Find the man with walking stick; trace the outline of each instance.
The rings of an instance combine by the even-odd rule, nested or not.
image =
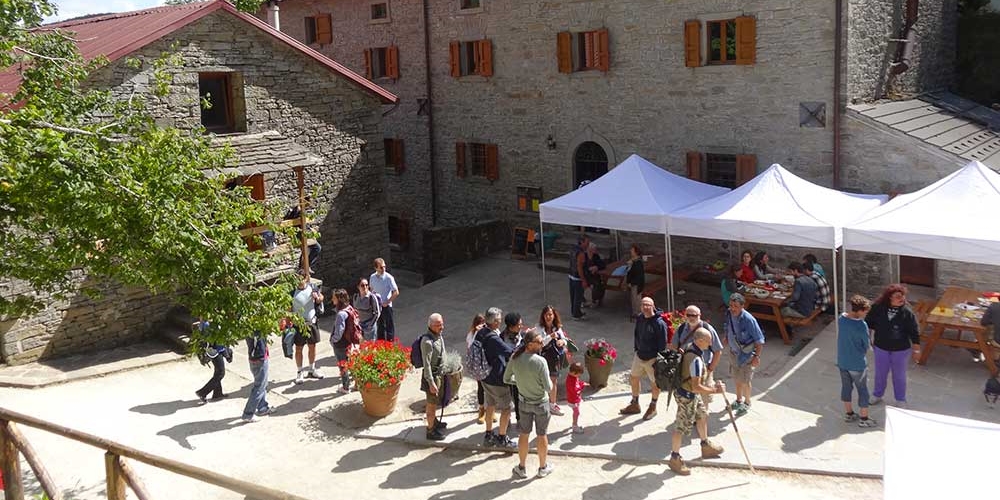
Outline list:
[[[677,404],[677,411],[672,440],[672,451],[668,464],[670,469],[680,475],[690,475],[690,470],[682,459],[679,452],[683,438],[689,434],[693,425],[697,428],[698,434],[701,439],[701,455],[703,459],[719,457],[723,451],[722,447],[709,441],[707,437],[707,412],[701,395],[716,393],[724,393],[725,387],[721,381],[716,381],[714,387],[703,384],[702,378],[707,368],[702,358],[703,352],[712,346],[712,333],[701,327],[694,331],[692,347],[682,356],[681,367],[681,386],[675,392]]]

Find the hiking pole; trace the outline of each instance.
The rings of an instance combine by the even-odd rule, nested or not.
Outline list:
[[[723,398],[727,412],[730,418],[740,445],[749,467],[752,473],[757,474],[752,464],[739,432],[729,401],[724,391],[722,391],[721,394]]]

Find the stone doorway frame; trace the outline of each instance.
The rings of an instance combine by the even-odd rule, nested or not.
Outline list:
[[[567,172],[566,183],[567,188],[566,192],[574,191],[578,186],[574,184],[576,172],[576,155],[577,151],[582,144],[586,142],[593,142],[599,145],[604,151],[608,160],[608,172],[619,164],[615,149],[607,138],[593,130],[593,128],[588,124],[582,131],[575,136],[569,142],[572,146],[568,149],[566,161],[570,168]]]

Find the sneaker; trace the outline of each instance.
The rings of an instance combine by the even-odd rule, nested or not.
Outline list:
[[[344,387],[342,386],[338,388],[338,393],[343,394],[349,394],[351,391],[352,390],[348,387]]]
[[[879,397],[875,396],[877,397],[872,397],[869,403],[871,405],[878,405],[883,403],[883,397]]]
[[[434,428],[436,429],[443,430],[447,428],[448,424],[445,422],[441,420],[436,420],[435,423]]]
[[[621,409],[619,413],[623,415],[628,415],[637,414],[641,413],[641,409],[638,403],[631,403],[623,409]]]
[[[585,432],[583,427],[578,425],[572,427],[572,433],[575,434],[582,434]]]
[[[740,401],[734,401],[729,405],[729,409],[734,412],[738,411],[743,405],[744,404]]]
[[[668,462],[668,467],[674,472],[679,475],[685,476],[690,475],[690,470],[683,461],[679,455],[674,456],[672,455]]]
[[[528,476],[525,466],[520,466],[515,466],[512,470],[513,475],[517,477],[525,480]]]
[[[704,459],[717,458],[723,453],[724,449],[723,447],[714,443],[710,441],[705,441],[701,446],[701,458]]]
[[[307,376],[311,378],[319,379],[323,379],[326,377],[325,376],[320,370],[315,368],[311,368],[308,373]]]
[[[196,393],[196,397],[198,398],[199,402],[199,404],[206,404],[207,402],[206,396],[203,395],[197,392]]]
[[[276,406],[268,406],[268,407],[262,410],[257,411],[256,414],[258,416],[265,416],[273,414],[276,410]]]
[[[657,410],[655,404],[650,404],[647,410],[644,414],[642,418],[647,421],[653,419],[657,414]]]
[[[440,441],[445,439],[445,437],[438,428],[434,428],[436,429],[426,431],[426,439],[430,441]]]
[[[483,447],[492,447],[496,445],[497,435],[490,431],[485,433],[483,440]]]
[[[554,404],[552,405],[551,406],[550,411],[551,415],[559,416],[563,416],[565,414],[562,410],[558,405]]]
[[[845,422],[852,422],[856,421],[860,418],[858,414],[853,412],[849,413],[846,413],[843,418]]]
[[[862,428],[868,428],[875,427],[877,426],[877,422],[873,419],[871,418],[867,418],[869,419],[860,419],[858,422],[858,426]]]
[[[484,425],[485,423],[485,409],[481,406],[478,411],[478,418],[477,420],[479,424]]]
[[[517,445],[510,437],[506,435],[501,436],[497,435],[495,439],[493,446],[506,449],[516,449]]]
[[[259,419],[254,415],[250,415],[252,416],[245,416],[241,417],[242,422],[245,423],[250,423],[255,422]]]
[[[217,396],[211,398],[210,401],[215,402],[215,401],[219,401],[226,398],[228,396],[225,394],[221,394]]]
[[[907,409],[909,405],[906,401],[897,401],[892,405],[895,407],[901,409]]]
[[[580,316],[572,316],[572,319],[579,321],[585,321],[586,319],[586,315],[581,314]]]
[[[294,384],[299,385],[303,384],[304,383],[305,377],[305,373],[303,370],[299,370],[297,374],[295,379],[294,380]]]
[[[543,478],[549,475],[553,472],[554,468],[551,464],[547,464],[544,466],[539,468],[536,477]]]
[[[742,416],[747,414],[750,408],[750,405],[745,403],[740,403],[738,407],[734,412],[735,416]]]

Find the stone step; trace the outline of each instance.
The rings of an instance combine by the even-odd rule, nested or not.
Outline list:
[[[164,340],[170,345],[175,347],[180,352],[185,353],[187,352],[193,325],[198,320],[192,317],[186,309],[181,307],[176,307],[169,312],[165,319],[156,330],[159,337]]]

